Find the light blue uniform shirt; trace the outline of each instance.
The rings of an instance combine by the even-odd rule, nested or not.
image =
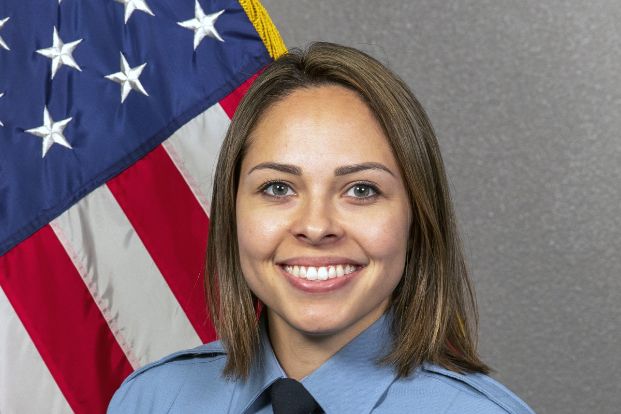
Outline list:
[[[383,316],[312,373],[301,381],[327,414],[404,413],[481,414],[534,414],[530,408],[509,390],[488,376],[480,374],[461,374],[427,363],[417,369],[409,377],[397,379],[392,367],[376,365],[375,361],[386,353],[389,342],[388,317]],[[223,379],[221,375],[226,359],[226,351],[218,341],[189,350],[178,352],[146,366],[130,375],[115,394],[108,408],[108,413],[201,413],[266,414],[272,412],[267,390],[276,379],[286,377],[273,352],[266,330],[261,328],[262,362],[255,364],[247,381],[231,381]]]

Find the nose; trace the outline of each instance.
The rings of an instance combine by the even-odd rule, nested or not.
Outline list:
[[[318,197],[310,197],[299,208],[296,219],[291,228],[292,234],[299,240],[312,245],[322,245],[332,243],[340,239],[343,235],[343,229],[336,216],[335,208],[329,200],[323,200]]]

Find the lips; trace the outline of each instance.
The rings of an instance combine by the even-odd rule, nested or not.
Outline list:
[[[285,261],[278,264],[279,271],[293,287],[307,293],[328,293],[339,289],[347,285],[359,275],[366,265],[352,261],[351,259],[330,257],[331,258],[298,258]]]

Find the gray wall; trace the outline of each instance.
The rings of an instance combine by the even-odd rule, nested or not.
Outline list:
[[[532,0],[510,1],[490,0],[452,1],[444,0],[381,1],[359,0],[262,0],[289,47],[303,45],[313,40],[333,41],[361,48],[382,60],[403,77],[426,108],[436,128],[445,159],[480,307],[480,343],[482,356],[497,370],[493,375],[519,394],[539,413],[618,413],[621,409],[621,254],[621,110],[621,1]]]

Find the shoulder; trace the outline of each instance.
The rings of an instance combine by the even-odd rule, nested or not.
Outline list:
[[[510,414],[532,414],[534,413],[530,407],[506,387],[490,377],[486,375],[478,373],[463,374],[448,370],[439,366],[432,364],[423,364],[423,371],[435,377],[449,385],[462,391],[456,396],[452,408],[457,412],[464,412],[465,407],[476,407],[484,401],[488,401],[494,404],[494,409],[489,413]],[[475,411],[479,413],[488,411]]]
[[[418,404],[423,404],[428,411],[449,414],[535,414],[532,410],[518,397],[504,386],[487,375],[476,373],[463,374],[451,371],[430,363],[426,363],[412,375],[406,378],[397,380],[388,392],[395,394],[396,400],[403,400],[404,410],[410,402],[414,401]]]
[[[226,359],[226,353],[219,341],[215,341],[195,348],[174,353],[152,363],[148,364],[137,370],[127,377],[114,395],[108,407],[108,413],[146,413],[169,412],[173,406],[185,406],[188,412],[192,411],[192,405],[209,396],[205,394],[217,393],[221,394],[231,385],[221,375]],[[211,404],[217,403],[216,399],[212,399]]]

